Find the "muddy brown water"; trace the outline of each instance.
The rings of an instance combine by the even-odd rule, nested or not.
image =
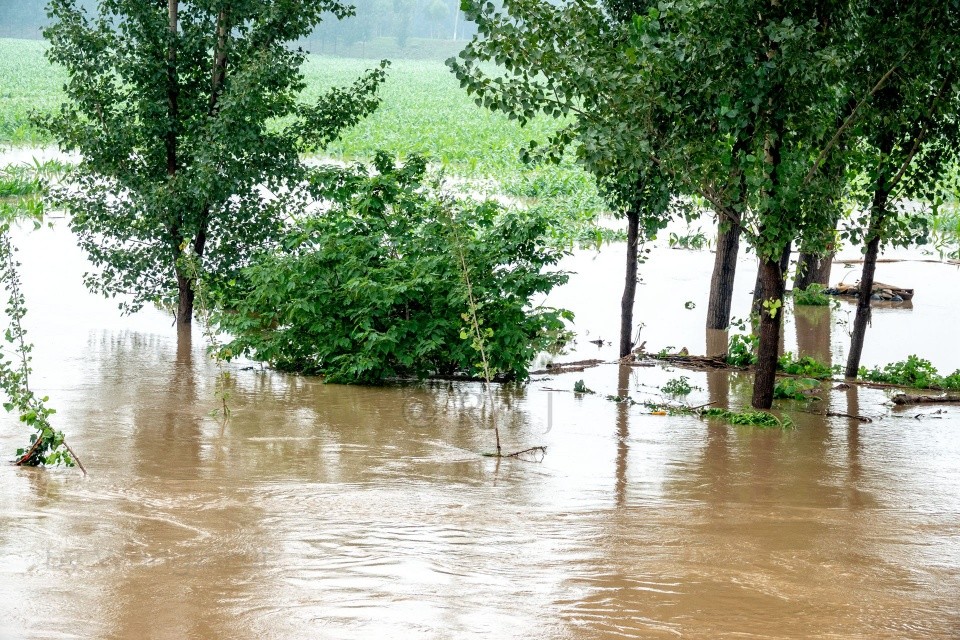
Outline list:
[[[609,365],[496,390],[497,415],[506,449],[547,445],[542,462],[482,458],[493,446],[493,432],[477,385],[443,383],[380,388],[346,387],[235,365],[231,420],[224,426],[213,417],[215,368],[204,357],[202,336],[179,348],[169,318],[154,310],[120,318],[113,302],[85,294],[79,280],[85,267],[67,232],[58,228],[17,235],[29,304],[28,329],[36,344],[34,384],[59,411],[55,419],[91,471],[86,479],[70,469],[36,470],[0,465],[0,638],[956,638],[960,629],[960,409],[931,407],[898,412],[885,405],[886,392],[870,389],[828,390],[812,405],[787,404],[797,429],[767,432],[680,417],[649,416],[643,407],[609,403],[606,394],[654,398],[665,380],[685,375],[695,387],[690,404],[746,405],[751,381],[743,375]],[[960,292],[955,268],[925,263],[880,264],[877,278],[918,289],[913,308],[878,310],[863,359],[868,366],[919,352],[950,371],[960,365],[955,329]],[[637,313],[647,345],[704,351],[703,315],[712,255],[658,249],[644,268]],[[599,254],[580,252],[568,264],[580,274],[548,300],[576,310],[581,338],[568,359],[615,356],[612,346],[595,347],[588,339],[615,339],[623,247],[613,246]],[[786,348],[843,361],[844,307],[803,311],[785,329]],[[0,424],[0,451],[8,459],[27,431],[7,415]],[[744,314],[754,273],[744,258],[735,308]],[[805,413],[802,409],[870,415],[872,424]],[[578,378],[599,393],[579,397],[570,392]]]

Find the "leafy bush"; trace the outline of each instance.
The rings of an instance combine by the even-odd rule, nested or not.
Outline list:
[[[805,356],[794,361],[792,353],[788,352],[778,359],[778,369],[784,373],[817,379],[826,379],[831,378],[833,374],[833,370],[831,366],[823,363],[810,356]]]
[[[824,293],[825,287],[816,283],[812,283],[805,289],[796,289],[792,292],[795,305],[808,306],[828,306],[831,301],[830,297]]]
[[[753,334],[735,334],[730,337],[727,356],[727,363],[734,366],[745,367],[756,363],[756,350],[758,343],[758,337]]]
[[[960,389],[960,368],[944,378],[943,379],[941,385],[943,389],[955,391]]]
[[[881,369],[877,367],[869,370],[862,366],[858,372],[858,376],[863,379],[875,382],[893,384],[917,388],[934,388],[955,389],[960,388],[960,369],[945,378],[941,377],[938,371],[931,362],[914,355],[909,355],[907,360],[887,364]]]
[[[363,167],[321,170],[313,177],[313,195],[331,197],[327,210],[293,226],[280,249],[261,256],[230,285],[220,291],[220,309],[215,319],[221,329],[236,337],[222,349],[227,359],[244,353],[284,370],[324,374],[330,382],[377,383],[389,377],[460,373],[477,376],[483,369],[472,325],[470,296],[464,272],[466,268],[486,357],[493,372],[504,378],[525,379],[529,362],[538,353],[566,336],[565,321],[573,318],[569,312],[546,307],[531,307],[531,301],[567,280],[566,273],[550,271],[565,253],[547,245],[548,219],[503,209],[494,203],[454,199],[425,181],[425,161],[415,155],[396,168],[391,157],[378,153],[371,177]]]

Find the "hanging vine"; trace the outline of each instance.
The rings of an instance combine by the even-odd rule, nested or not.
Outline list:
[[[50,422],[50,417],[56,410],[47,406],[48,397],[39,397],[30,389],[29,378],[32,371],[30,364],[33,345],[26,340],[22,321],[27,312],[18,269],[20,265],[15,258],[15,249],[9,237],[10,224],[4,221],[0,226],[0,279],[8,293],[8,301],[5,309],[9,323],[4,333],[4,339],[13,349],[5,349],[0,359],[0,384],[9,399],[3,405],[8,412],[17,411],[20,420],[35,431],[30,437],[30,445],[16,450],[16,464],[26,466],[54,465],[77,466],[86,474],[85,469],[79,459],[66,442],[62,431],[54,429]]]

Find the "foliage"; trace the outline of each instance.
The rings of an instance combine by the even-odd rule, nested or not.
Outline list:
[[[941,259],[960,260],[960,207],[955,199],[960,193],[956,191],[948,195],[949,201],[941,204],[930,213],[927,222],[931,238],[931,243]],[[943,181],[949,185],[948,189],[955,190],[960,182],[960,176],[954,171],[947,181]]]
[[[691,393],[695,387],[689,384],[689,379],[685,376],[681,376],[678,378],[674,378],[669,380],[661,386],[661,391],[667,395],[676,396],[685,396]]]
[[[641,403],[645,408],[649,410],[652,415],[671,415],[669,416],[700,414],[700,409],[681,404],[662,403],[645,401]]]
[[[683,234],[678,234],[672,231],[668,237],[668,243],[671,248],[689,250],[702,250],[710,248],[710,241],[704,233],[698,229],[696,232],[690,232]]]
[[[824,293],[825,287],[816,283],[812,283],[805,289],[793,289],[793,300],[796,305],[807,306],[830,306],[831,299],[828,295]]]
[[[956,371],[948,376],[941,376],[939,372],[930,361],[910,354],[906,360],[887,364],[883,368],[875,367],[869,370],[864,367],[860,368],[858,376],[863,379],[868,381],[898,385],[922,389],[935,389],[960,390],[960,370]]]
[[[573,2],[556,5],[538,0],[515,0],[500,6],[478,0],[467,0],[461,4],[468,19],[476,23],[478,33],[457,57],[446,62],[469,95],[475,96],[477,104],[502,113],[524,125],[543,115],[557,119],[562,126],[544,140],[533,139],[522,152],[527,160],[560,162],[570,148],[579,162],[596,178],[600,190],[615,212],[638,216],[643,235],[649,238],[665,225],[674,201],[672,182],[650,155],[658,135],[648,124],[652,119],[665,126],[669,119],[648,100],[638,104],[637,92],[645,86],[636,78],[626,51],[631,32],[630,18],[635,8],[621,12],[590,2]]]
[[[747,334],[734,334],[730,336],[726,362],[734,366],[743,367],[750,366],[756,362],[756,351],[758,340],[755,334],[749,333]]]
[[[18,463],[31,466],[63,464],[67,466],[74,466],[74,458],[66,447],[63,433],[53,428],[49,418],[57,411],[47,406],[48,396],[39,397],[30,389],[29,376],[32,371],[30,364],[33,347],[26,339],[26,333],[22,321],[27,312],[18,271],[19,264],[14,258],[14,249],[9,236],[10,227],[7,221],[0,224],[0,279],[8,293],[8,301],[5,309],[9,322],[3,338],[13,347],[13,355],[8,358],[5,352],[0,358],[0,385],[9,399],[3,405],[8,412],[17,411],[20,420],[35,431],[30,437],[30,445],[16,450]]]
[[[787,352],[778,359],[777,368],[784,373],[808,378],[821,379],[827,379],[831,378],[833,374],[833,370],[831,366],[820,362],[811,356],[805,356],[794,360],[792,352]]]
[[[42,221],[44,210],[44,199],[48,193],[51,182],[66,175],[67,169],[59,163],[51,161],[42,163],[34,159],[33,163],[12,164],[0,169],[0,221],[10,221],[27,218],[38,224]]]
[[[595,392],[587,387],[584,381],[582,379],[575,382],[573,392],[579,394],[594,394]]]
[[[902,2],[897,0],[886,0],[873,3],[858,28],[851,89],[864,96],[849,132],[856,143],[848,155],[863,177],[852,182],[847,196],[862,215],[841,230],[841,238],[866,244],[876,237],[882,245],[925,244],[928,235],[927,213],[904,203],[917,200],[935,204],[939,201],[937,186],[957,160],[955,140],[960,128],[956,115],[960,106],[957,71],[960,60],[960,40],[957,35],[960,24],[956,10],[950,3]]]
[[[330,195],[326,211],[294,224],[279,249],[265,253],[220,292],[223,311],[215,318],[221,329],[236,337],[223,348],[227,358],[246,352],[281,369],[325,374],[328,381],[376,383],[390,377],[466,374],[474,377],[484,372],[472,325],[474,313],[492,376],[523,379],[534,355],[567,336],[563,320],[573,318],[569,312],[529,304],[568,278],[564,273],[547,270],[557,264],[565,252],[548,246],[545,235],[550,221],[507,210],[493,203],[451,198],[426,179],[424,159],[415,156],[395,167],[392,158],[382,153],[375,160],[376,175],[368,176],[364,166],[319,169],[312,175],[312,189],[317,196]],[[463,276],[465,262],[475,303],[471,303]]]
[[[77,151],[81,157],[70,188],[59,191],[59,203],[71,212],[71,225],[96,269],[84,277],[88,286],[107,295],[133,294],[122,306],[132,311],[146,302],[167,303],[178,300],[178,321],[191,322],[194,285],[179,261],[186,246],[202,261],[203,272],[213,279],[228,279],[248,260],[253,250],[278,241],[282,233],[283,197],[264,194],[283,194],[305,176],[299,153],[323,147],[376,108],[376,93],[385,78],[384,62],[347,87],[331,89],[310,104],[296,101],[305,84],[300,69],[305,53],[287,45],[310,32],[326,12],[344,19],[352,10],[336,0],[266,4],[257,1],[144,3],[136,0],[99,0],[94,17],[70,0],[52,0],[48,8],[53,24],[44,32],[50,43],[47,58],[66,70],[65,102],[57,112],[39,117],[40,126],[66,151]]]
[[[762,411],[735,411],[719,408],[710,408],[702,411],[701,416],[709,418],[717,418],[734,425],[752,426],[765,429],[770,428],[789,429],[793,427],[792,421],[787,417],[778,417],[773,414]]]
[[[785,378],[777,381],[774,390],[774,399],[781,399],[809,400],[817,398],[808,394],[808,392],[818,387],[819,383],[817,380],[809,378]]]

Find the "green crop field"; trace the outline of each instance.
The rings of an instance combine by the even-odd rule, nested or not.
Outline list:
[[[378,112],[349,131],[319,154],[339,160],[366,160],[379,148],[396,154],[419,153],[427,156],[448,174],[466,179],[486,193],[497,193],[520,199],[532,207],[546,207],[583,227],[576,235],[582,240],[597,239],[594,221],[604,207],[591,177],[570,161],[558,166],[527,167],[519,161],[519,149],[531,139],[544,139],[558,124],[544,117],[522,128],[515,122],[477,106],[440,60],[398,60],[391,63]],[[46,62],[43,41],[0,39],[0,144],[42,146],[53,142],[30,124],[30,111],[50,112],[60,104],[65,73]],[[307,84],[303,97],[307,102],[329,87],[348,84],[376,62],[369,60],[310,55],[303,68]]]

